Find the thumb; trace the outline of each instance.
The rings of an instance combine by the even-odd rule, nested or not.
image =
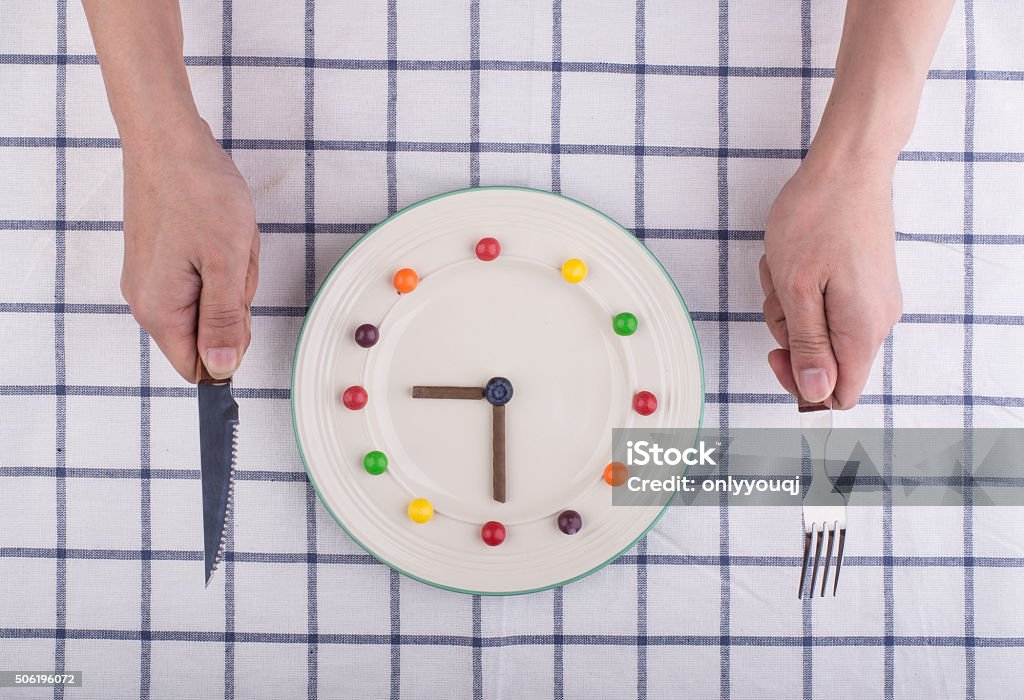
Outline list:
[[[200,295],[197,343],[200,356],[210,374],[217,379],[227,379],[234,373],[240,363],[243,352],[248,347],[250,336],[249,312],[246,300],[245,274],[239,275],[223,274],[219,272],[204,271]]]
[[[817,403],[823,402],[833,391],[837,377],[837,364],[831,343],[823,293],[816,290],[803,294],[782,296],[782,302],[788,331],[789,349],[792,372],[801,396],[807,401]]]

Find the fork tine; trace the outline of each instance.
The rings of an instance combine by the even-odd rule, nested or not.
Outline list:
[[[835,522],[832,527],[828,529],[828,539],[826,552],[824,561],[823,576],[820,595],[824,598],[826,587],[830,562],[833,550],[833,546],[835,535]]]
[[[837,555],[837,561],[834,579],[833,596],[835,596],[837,590],[839,575],[843,557],[843,553],[846,530],[844,526],[840,531]]]
[[[809,592],[809,597],[813,598],[813,594],[815,587],[816,577],[818,569],[821,552],[824,529],[821,530],[817,530],[816,544],[814,558],[814,565],[812,571],[812,575]]]
[[[805,536],[805,540],[804,549],[798,594],[798,599],[802,599],[806,572],[807,568],[808,559],[810,552],[812,533],[808,531]]]

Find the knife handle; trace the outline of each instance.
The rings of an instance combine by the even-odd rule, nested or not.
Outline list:
[[[805,401],[802,397],[798,397],[798,412],[803,413],[820,411],[832,409],[831,400],[827,403],[813,403]]]
[[[197,353],[196,372],[196,385],[205,384],[217,385],[229,383],[231,379],[230,377],[226,379],[217,379],[210,375],[203,362],[201,357]]]

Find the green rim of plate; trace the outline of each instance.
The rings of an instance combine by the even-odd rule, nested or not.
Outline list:
[[[449,586],[425,579],[392,564],[378,555],[352,534],[327,502],[311,472],[303,450],[296,421],[295,398],[295,384],[297,360],[310,314],[320,297],[322,291],[337,269],[355,249],[380,228],[394,219],[418,207],[442,198],[480,190],[509,190],[536,193],[567,200],[592,211],[611,223],[644,250],[666,277],[680,302],[691,330],[697,354],[700,379],[700,407],[697,428],[698,433],[702,424],[705,405],[705,381],[702,354],[698,336],[688,308],[672,277],[653,253],[638,239],[619,223],[599,210],[575,199],[543,190],[517,186],[485,186],[455,190],[432,196],[410,205],[388,217],[371,228],[350,247],[333,266],[318,289],[306,312],[293,356],[289,402],[295,443],[308,478],[320,501],[335,521],[349,537],[366,552],[390,568],[412,579],[434,587],[459,593],[486,596],[510,596],[544,591],[569,584],[595,573],[620,557],[637,544],[663,517],[675,498],[675,493],[643,532],[620,551],[602,563],[582,573],[563,581],[535,588],[510,591],[491,591],[483,592]]]

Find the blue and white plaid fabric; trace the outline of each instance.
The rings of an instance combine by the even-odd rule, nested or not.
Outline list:
[[[195,397],[133,320],[118,292],[122,219],[119,145],[82,9],[74,0],[0,0],[0,670],[83,670],[83,689],[0,690],[11,698],[340,698],[1019,697],[1024,643],[1024,517],[999,508],[852,509],[840,598],[800,603],[795,595],[802,535],[798,510],[674,508],[644,541],[605,570],[563,589],[514,598],[477,598],[436,590],[393,573],[349,541],[317,501],[293,446],[288,406],[291,353],[306,306],[332,264],[373,222],[427,195],[474,185],[514,184],[554,190],[593,204],[632,229],[668,267],[692,310],[705,354],[708,426],[797,426],[795,411],[768,371],[756,269],[767,208],[809,144],[829,90],[843,15],[841,3],[749,0],[381,1],[184,1],[187,62],[199,107],[253,187],[263,241],[261,286],[253,310],[253,343],[236,383],[243,421],[236,517],[226,563],[204,591]],[[894,196],[906,314],[884,346],[860,408],[836,418],[841,426],[1022,426],[1024,319],[1024,129],[1024,5],[967,0],[956,7],[930,74],[916,129],[897,169]]]

